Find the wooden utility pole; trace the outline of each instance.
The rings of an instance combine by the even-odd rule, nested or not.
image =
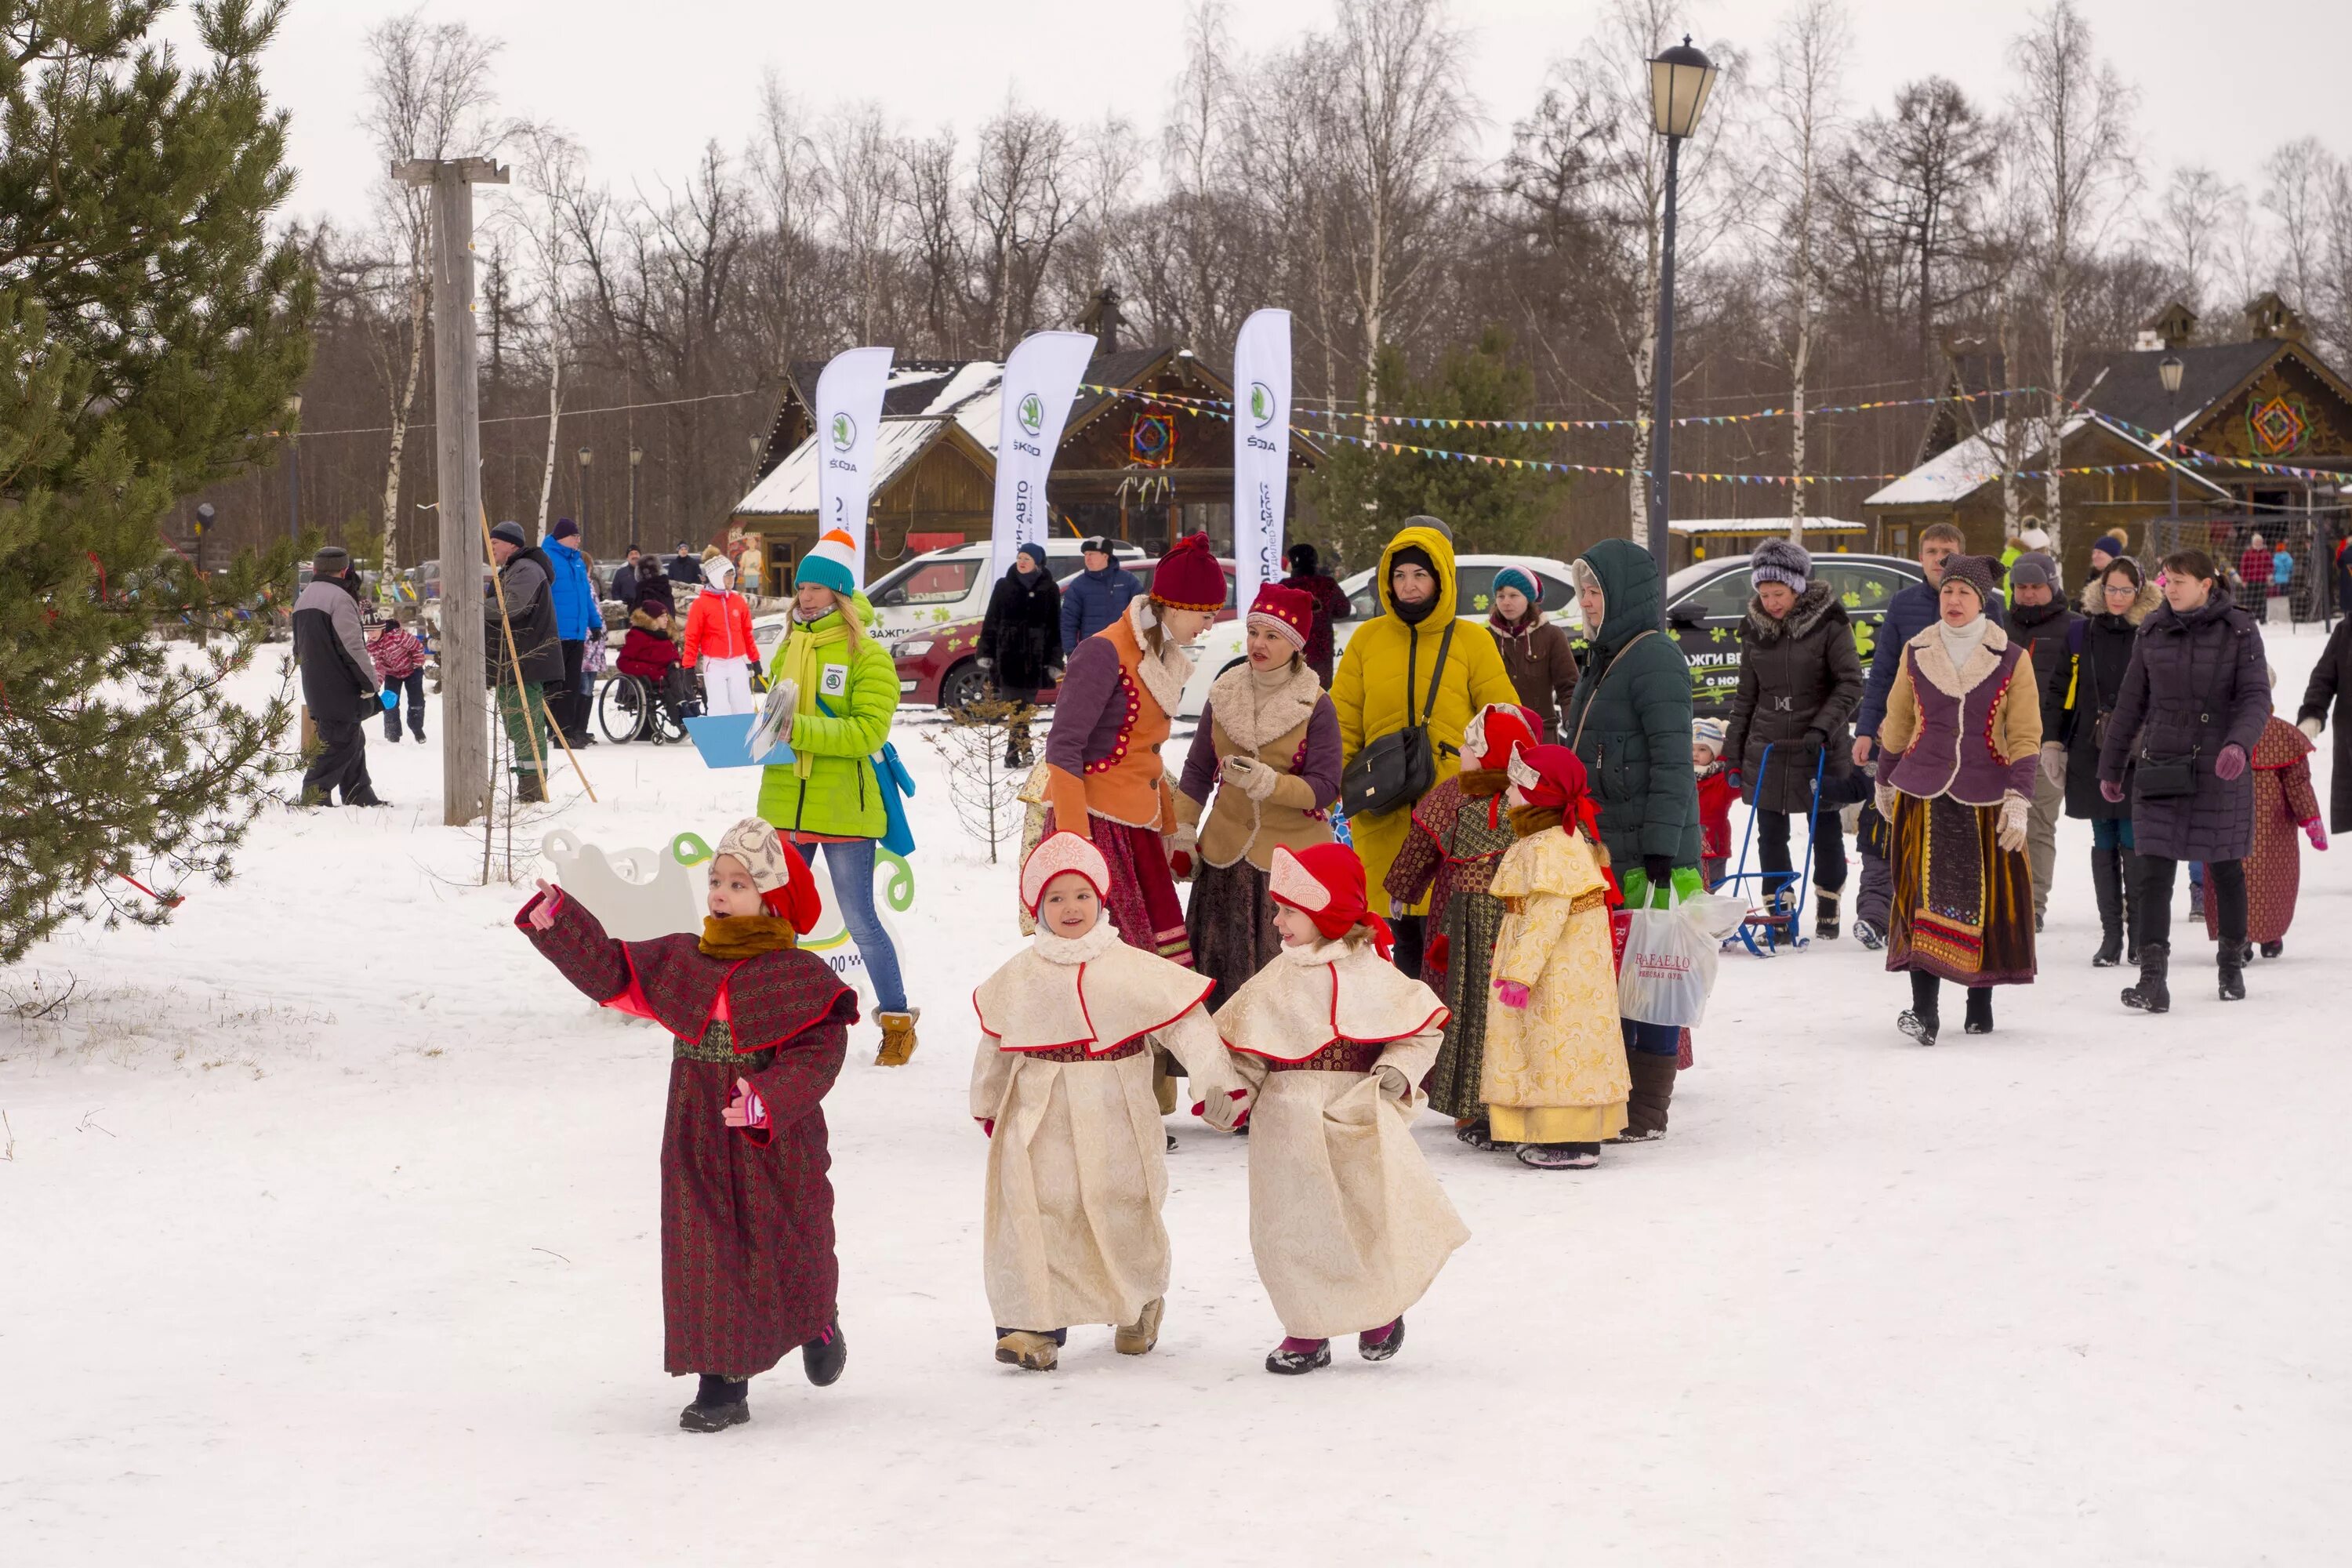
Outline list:
[[[486,563],[474,524],[481,513],[478,387],[474,325],[473,184],[508,184],[509,171],[489,158],[394,161],[390,172],[402,184],[433,187],[433,278],[441,613],[445,825],[463,826],[490,810],[488,773],[489,738],[481,576]]]

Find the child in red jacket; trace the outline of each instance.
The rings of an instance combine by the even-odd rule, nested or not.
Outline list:
[[[1711,889],[1725,876],[1731,850],[1730,807],[1737,795],[1722,757],[1727,729],[1721,721],[1701,718],[1693,722],[1692,762],[1696,776],[1702,837],[1703,879]]]

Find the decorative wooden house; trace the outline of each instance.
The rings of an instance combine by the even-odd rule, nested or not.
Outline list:
[[[2196,317],[2177,303],[2157,315],[2130,351],[2087,356],[2080,368],[2087,384],[2052,440],[2040,396],[1968,399],[2004,384],[1999,356],[1957,356],[1948,396],[1930,418],[1918,467],[1870,496],[1864,505],[1883,550],[1911,554],[1918,529],[1938,521],[1959,524],[1973,552],[1999,553],[2007,535],[2001,475],[2020,472],[2021,510],[2038,525],[2046,505],[2046,468],[2100,470],[2063,475],[2060,542],[2069,581],[2080,580],[2094,539],[2120,526],[2136,552],[2175,540],[2219,548],[2258,529],[2308,543],[2332,537],[2342,513],[2341,483],[2352,482],[2352,388],[2305,342],[2301,320],[2273,293],[2248,306],[2246,341],[2193,345]],[[2316,478],[2203,461],[2200,454],[2317,471]],[[2178,365],[2178,390],[2166,387],[2167,363]]]
[[[1089,365],[1055,459],[1047,497],[1053,525],[1076,536],[1105,534],[1159,552],[1181,534],[1205,531],[1221,553],[1232,545],[1232,426],[1224,417],[1184,411],[1200,401],[1230,399],[1229,379],[1183,347],[1117,348],[1114,334]],[[877,575],[909,553],[985,538],[991,531],[1003,364],[993,361],[904,361],[891,369],[877,444],[868,535],[868,575]],[[761,543],[769,593],[782,592],[794,559],[814,542],[818,500],[813,396],[823,362],[793,362],[754,484],[733,511],[733,532]],[[1293,531],[1302,526],[1295,479],[1321,461],[1320,449],[1294,433],[1291,443]],[[1142,402],[1138,393],[1169,396],[1171,403]]]

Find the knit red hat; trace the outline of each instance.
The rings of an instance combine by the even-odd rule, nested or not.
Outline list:
[[[1212,552],[1206,533],[1198,533],[1181,538],[1156,564],[1151,577],[1150,597],[1154,605],[1211,614],[1224,607],[1228,593],[1228,580]]]
[[[1275,901],[1306,912],[1326,940],[1339,938],[1360,924],[1373,929],[1376,947],[1384,958],[1389,955],[1392,936],[1387,922],[1370,910],[1366,894],[1366,872],[1354,848],[1337,842],[1313,846],[1298,852],[1279,845],[1274,849],[1269,875],[1269,893]]]
[[[1261,585],[1248,613],[1248,626],[1279,635],[1297,648],[1303,649],[1311,632],[1314,604],[1312,596],[1304,591],[1270,583]]]
[[[1462,766],[1475,770],[1490,770],[1506,766],[1517,748],[1537,745],[1541,734],[1540,720],[1532,710],[1516,704],[1496,703],[1482,709],[1465,728],[1461,749]]]

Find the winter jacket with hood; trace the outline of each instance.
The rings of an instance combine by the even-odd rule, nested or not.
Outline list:
[[[2298,723],[2316,720],[2334,728],[2328,828],[2333,833],[2352,832],[2352,618],[2338,621],[2313,670],[2298,711]]]
[[[1453,543],[1435,529],[1408,525],[1384,549],[1375,575],[1382,614],[1357,628],[1342,655],[1329,691],[1339,722],[1343,759],[1349,763],[1372,741],[1420,722],[1435,678],[1435,698],[1428,721],[1434,752],[1433,784],[1456,773],[1463,733],[1474,715],[1490,703],[1518,700],[1491,633],[1483,621],[1457,620],[1457,579]],[[1365,865],[1368,887],[1381,887],[1411,827],[1410,802],[1387,812],[1349,818],[1353,843]],[[1413,621],[1399,614],[1391,584],[1394,557],[1406,546],[1418,546],[1434,565],[1437,591],[1428,610]],[[1435,670],[1441,643],[1449,626],[1454,628],[1442,672]],[[1426,913],[1425,897],[1408,912]]]
[[[659,683],[669,669],[679,662],[679,655],[676,643],[656,615],[643,609],[634,612],[615,666],[621,673]]]
[[[803,671],[814,678],[800,679],[797,704],[785,741],[795,754],[794,763],[764,767],[758,814],[787,837],[796,833],[840,838],[880,838],[887,830],[887,812],[871,759],[888,739],[900,693],[895,666],[887,648],[868,634],[850,639],[837,609],[804,625],[794,616],[789,633],[777,648],[769,668],[772,681]],[[862,593],[853,598],[862,626],[871,626],[872,608]]]
[[[300,674],[305,702],[314,721],[350,722],[365,712],[362,699],[373,700],[381,688],[365,639],[356,597],[356,578],[314,577],[298,597],[291,619],[294,653]]]
[[[1117,622],[1129,601],[1142,592],[1140,581],[1114,558],[1105,569],[1082,571],[1059,590],[1058,631],[1061,652],[1065,658],[1084,640]]]
[[[1491,613],[1487,621],[1520,703],[1539,717],[1539,739],[1546,743],[1559,742],[1560,713],[1570,705],[1579,675],[1574,650],[1567,633],[1532,605],[1522,621],[1514,626]]]
[[[584,641],[604,632],[604,623],[593,576],[578,549],[566,538],[547,541],[543,547],[552,573],[551,589],[557,634],[562,641]]]
[[[1701,858],[1701,836],[1691,757],[1692,691],[1688,665],[1675,638],[1659,631],[1661,605],[1661,580],[1648,552],[1624,539],[1599,542],[1578,561],[1597,580],[1604,597],[1602,625],[1591,638],[1584,673],[1562,721],[1563,739],[1585,763],[1604,842],[1621,876],[1662,857],[1677,868],[1698,868]]]
[[[2252,847],[2253,831],[2252,768],[2225,782],[2215,770],[2222,749],[2235,743],[2251,759],[2273,709],[2267,662],[2261,629],[2252,616],[2236,606],[2228,589],[2217,583],[2206,604],[2184,614],[2160,604],[2145,620],[2101,751],[2100,778],[2119,783],[2131,763],[2192,755],[2193,794],[2152,800],[2143,794],[2144,768],[2131,795],[2135,847],[2140,855],[2210,862],[2242,859]]]
[[[1898,591],[1888,602],[1885,616],[1873,638],[1873,653],[1864,698],[1854,721],[1855,735],[1874,737],[1885,713],[1888,694],[1903,662],[1903,651],[1913,637],[1940,619],[1938,589],[1922,581]],[[1997,591],[1984,607],[1984,615],[1994,626],[2007,628],[2003,596]]]
[[[1063,595],[1049,572],[1040,565],[1024,574],[1018,564],[1010,565],[992,589],[977,642],[977,656],[992,662],[991,677],[999,691],[1028,692],[1053,683],[1066,645],[1058,640],[1067,619]]]
[[[2043,736],[2052,736],[2061,710],[2046,701],[2046,675],[2063,659],[2067,641],[2081,616],[2054,591],[2050,604],[2037,607],[2011,603],[2003,628],[2011,642],[2023,649],[2032,667],[2037,698],[2042,700],[2042,716]]]
[[[551,588],[553,574],[547,556],[535,545],[516,550],[498,572],[499,587],[486,601],[486,651],[488,680],[494,686],[516,684],[508,655],[506,626],[511,625],[515,652],[520,662],[520,679],[527,685],[545,685],[564,679],[564,658],[558,631]],[[501,595],[507,621],[501,624]]]
[[[707,586],[698,595],[688,611],[682,641],[683,663],[691,669],[702,658],[757,660],[758,655],[747,601],[738,592],[719,585],[730,578],[734,569],[732,563],[720,556],[704,565]]]
[[[2140,626],[2163,599],[2153,582],[2143,583],[2130,608],[2123,615],[2107,614],[2099,581],[2085,585],[2080,601],[2083,611],[2069,626],[2064,643],[2046,669],[2038,658],[2035,667],[2042,680],[2043,739],[2067,748],[2064,812],[2076,819],[2114,820],[2130,816],[2130,803],[2110,804],[2098,790],[2099,715],[2111,711],[2119,699]]]
[[[1752,595],[1741,628],[1741,672],[1728,718],[1725,757],[1738,775],[1746,800],[1761,808],[1801,816],[1812,809],[1815,767],[1819,762],[1823,792],[1834,803],[1853,770],[1845,726],[1862,699],[1864,679],[1848,614],[1829,582],[1815,579],[1798,597],[1784,618],[1774,619]],[[1768,775],[1764,754],[1772,748]]]

